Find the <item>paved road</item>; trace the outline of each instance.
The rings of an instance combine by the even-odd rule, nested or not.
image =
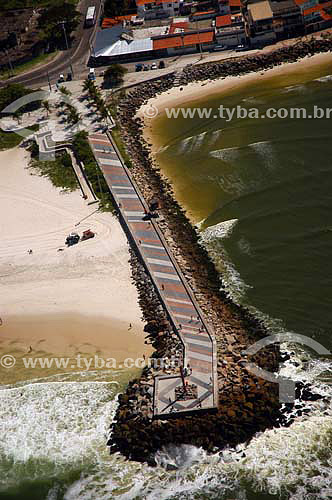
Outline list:
[[[185,377],[186,391],[183,390],[183,380],[179,371],[178,375],[166,374],[155,378],[154,395],[154,417],[164,418],[174,414],[211,410],[217,408],[218,402],[216,352],[216,345],[213,332],[206,323],[192,292],[161,233],[156,219],[144,220],[147,205],[112,143],[106,134],[93,133],[88,137],[98,163],[108,185],[125,227],[132,237],[171,321],[184,347],[184,366],[189,369]]]
[[[55,84],[58,78],[60,73],[66,73],[70,71],[69,60],[71,59],[75,78],[79,77],[84,79],[84,74],[87,74],[87,62],[90,52],[89,42],[98,26],[98,22],[94,27],[88,28],[84,28],[84,20],[88,6],[95,5],[99,14],[103,0],[81,0],[77,9],[82,13],[82,18],[81,23],[75,34],[75,39],[71,48],[67,51],[62,51],[56,59],[48,63],[21,75],[9,79],[4,81],[0,81],[0,87],[10,83],[20,83],[28,85],[32,87],[36,87],[47,84],[47,70],[50,75],[51,83]]]

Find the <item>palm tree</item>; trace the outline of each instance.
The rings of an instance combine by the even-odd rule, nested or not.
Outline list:
[[[90,94],[90,90],[93,86],[94,85],[92,80],[86,79],[83,83],[83,87],[82,87],[84,92],[89,92]]]
[[[69,123],[73,125],[78,123],[79,122],[81,117],[80,115],[74,107],[71,107],[69,111],[69,114],[68,119]]]
[[[68,96],[72,95],[71,91],[66,88],[67,87],[61,86],[59,89],[62,94],[66,96]]]
[[[107,108],[104,105],[99,111],[101,115],[102,119],[106,120],[105,121],[105,123],[109,115]]]
[[[51,108],[49,102],[46,100],[45,99],[42,103],[42,107],[43,107],[47,114],[47,118],[49,114]]]

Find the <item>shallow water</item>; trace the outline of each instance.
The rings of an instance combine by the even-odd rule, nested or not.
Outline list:
[[[313,384],[313,390],[327,399],[305,404],[310,415],[298,417],[290,427],[264,431],[246,444],[209,455],[193,446],[169,447],[156,453],[157,468],[124,460],[119,454],[110,456],[105,445],[116,406],[116,395],[136,373],[112,370],[38,375],[27,380],[0,386],[0,499],[81,500],[137,499],[160,500],[176,499],[269,500],[283,498],[295,500],[320,500],[332,498],[332,365],[329,359],[321,359],[299,346],[283,345],[283,349],[292,351],[291,359],[281,368],[283,376]],[[331,125],[327,123],[252,123],[174,123],[168,129],[160,118],[156,125],[159,136],[164,135],[164,147],[157,158],[175,185],[177,195],[190,211],[192,218],[200,224],[202,239],[222,272],[227,289],[234,299],[247,305],[264,318],[271,332],[292,330],[311,336],[331,349],[330,265],[329,261],[331,197]],[[293,103],[332,102],[331,69],[322,68],[272,82],[268,90],[257,83],[237,94],[224,97],[229,102],[263,106],[267,103]],[[165,470],[168,463],[177,470]]]
[[[328,350],[332,348],[332,313],[331,300],[332,270],[330,251],[332,240],[331,199],[332,179],[331,141],[332,131],[332,119],[234,119],[228,122],[221,119],[172,119],[162,116],[155,121],[153,131],[161,145],[157,158],[166,174],[174,185],[177,198],[187,209],[193,221],[199,224],[203,239],[208,239],[208,246],[224,276],[230,292],[237,301],[251,306],[285,328],[320,340]],[[332,88],[331,65],[325,65],[299,74],[275,78],[266,81],[247,84],[242,90],[197,102],[190,105],[216,109],[221,103],[229,107],[240,105],[248,110],[254,107],[263,115],[267,108],[306,108],[310,113],[314,106],[332,108]]]

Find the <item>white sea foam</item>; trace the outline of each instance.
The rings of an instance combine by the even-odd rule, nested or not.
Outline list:
[[[154,469],[134,463],[125,463],[119,458],[117,470],[113,470],[114,464],[98,474],[83,478],[70,488],[65,496],[65,500],[86,500],[90,499],[107,500],[115,495],[121,500],[131,500],[135,498],[149,500],[217,498],[222,499],[234,498],[246,500],[245,484],[255,491],[278,495],[282,493],[287,494],[291,500],[321,500],[330,498],[332,481],[332,422],[331,413],[327,416],[314,416],[307,418],[300,418],[288,428],[280,428],[266,431],[257,435],[247,444],[239,445],[235,449],[227,448],[221,452],[211,455],[196,447],[185,445],[175,447],[170,445],[156,454],[156,459],[159,466]],[[164,469],[169,466],[176,470],[169,472]]]
[[[239,154],[239,150],[243,149],[240,147],[228,147],[230,148],[225,148],[213,151],[212,150],[209,154],[210,156],[221,160],[225,162],[233,162],[238,158]]]
[[[219,223],[213,226],[208,227],[201,235],[204,242],[209,243],[213,242],[217,238],[224,238],[230,236],[234,228],[238,221],[238,219],[231,219]]]
[[[253,254],[250,243],[246,238],[242,236],[242,237],[239,238],[238,245],[239,248],[242,253],[252,256]]]
[[[269,170],[273,170],[275,167],[275,152],[272,143],[269,141],[262,141],[258,142],[249,144],[249,147],[253,149],[261,158],[262,159]]]
[[[250,96],[250,97],[242,99],[242,102],[246,102],[254,104],[264,104],[265,101],[256,97],[252,96]]]
[[[222,128],[211,133],[209,140],[209,143],[208,143],[210,146],[214,144],[219,138],[222,133]]]
[[[223,239],[230,237],[239,219],[231,219],[209,227],[201,233],[201,242],[206,247],[218,270],[222,275],[222,281],[226,290],[236,303],[241,303],[246,291],[250,286],[246,284],[233,264],[223,244]]]
[[[325,500],[331,496],[332,474],[332,408],[320,401],[313,403],[312,416],[299,418],[288,428],[278,428],[258,434],[248,443],[210,455],[198,447],[186,445],[176,446],[170,445],[156,453],[157,467],[153,468],[143,464],[127,461],[119,454],[109,456],[105,444],[109,426],[115,412],[114,386],[104,383],[79,382],[65,383],[48,383],[32,384],[17,388],[0,390],[1,413],[0,428],[2,439],[0,444],[1,458],[7,467],[1,478],[2,482],[11,474],[13,482],[23,475],[22,468],[26,465],[26,479],[40,479],[43,475],[51,477],[81,464],[83,472],[81,478],[68,487],[64,495],[64,500],[108,500],[113,497],[122,500],[142,499],[146,500],[195,499],[247,499],[247,487],[254,491],[272,494],[287,493],[291,500]],[[312,360],[306,352],[296,351],[296,364],[286,363],[282,375],[298,380],[309,381],[317,385],[320,392],[322,387],[326,396],[331,395],[331,386],[320,384],[317,380],[322,373],[331,369],[331,362],[327,360]],[[58,485],[52,485],[46,500],[52,500],[59,497]],[[226,221],[228,228],[217,228],[215,232],[223,237],[237,221]]]
[[[315,81],[321,82],[324,83],[332,81],[332,75],[328,75],[321,77],[314,80]]]
[[[180,154],[189,153],[197,150],[201,148],[205,140],[208,133],[209,132],[205,131],[197,135],[188,137],[184,139],[180,142],[178,146],[177,153]]]
[[[299,85],[295,85],[286,87],[279,92],[283,94],[293,92],[300,93],[304,93],[307,89],[306,85],[304,84],[297,84]]]
[[[189,151],[191,146],[190,145],[193,138],[194,137],[188,137],[179,142],[178,146],[177,151],[178,154],[182,154]]]
[[[30,384],[16,388],[0,389],[0,431],[1,435],[0,450],[0,469],[12,462],[11,472],[7,475],[3,471],[0,475],[0,484],[17,480],[16,474],[24,477],[24,470],[26,465],[29,476],[24,479],[32,479],[32,470],[38,479],[43,473],[43,469],[40,464],[50,464],[44,468],[47,475],[53,467],[53,472],[65,471],[67,467],[73,468],[78,464],[97,461],[99,454],[105,453],[105,444],[107,431],[110,422],[110,418],[114,412],[117,404],[114,398],[116,388],[112,383],[106,382],[49,382]]]

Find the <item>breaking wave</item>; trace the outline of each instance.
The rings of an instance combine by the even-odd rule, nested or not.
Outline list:
[[[321,77],[314,80],[315,81],[321,82],[323,83],[332,81],[332,75],[328,75]]]

